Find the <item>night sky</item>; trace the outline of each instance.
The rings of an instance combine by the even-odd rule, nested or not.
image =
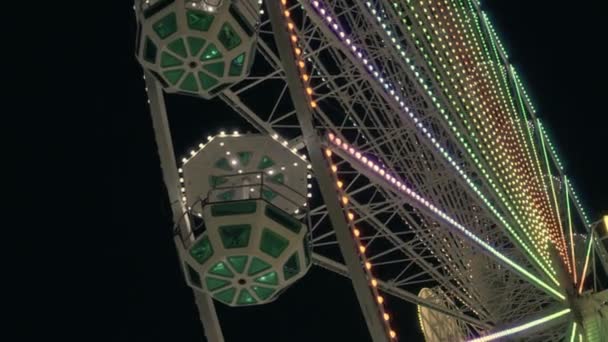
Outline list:
[[[112,48],[106,50],[108,63],[100,65],[101,81],[108,91],[95,94],[93,108],[98,116],[112,117],[111,140],[112,170],[110,174],[112,187],[112,226],[107,228],[114,237],[100,252],[112,267],[111,285],[119,294],[108,309],[106,332],[112,341],[170,341],[189,342],[205,340],[191,292],[182,277],[171,235],[171,218],[163,183],[144,88],[141,69],[134,57],[135,22],[131,1],[110,1],[114,6],[110,25],[99,26],[97,35],[113,35]],[[608,213],[608,179],[606,169],[607,113],[605,107],[608,73],[605,67],[605,39],[607,31],[599,2],[585,2],[585,7],[568,2],[511,0],[495,1],[485,0],[484,4],[525,84],[547,129],[553,137],[566,168],[593,219]],[[218,303],[217,308],[227,341],[370,341],[349,280],[314,267],[306,277],[287,291],[274,304],[233,310]],[[220,129],[238,129],[239,118],[216,101],[168,98],[170,121],[181,135],[175,138],[178,157],[202,138]],[[392,305],[398,320],[397,330],[403,341],[422,341],[413,307]],[[226,118],[219,127],[219,115]]]

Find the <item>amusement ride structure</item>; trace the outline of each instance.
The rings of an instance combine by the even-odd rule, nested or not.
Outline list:
[[[608,217],[595,221],[588,217],[547,133],[490,21],[476,0],[137,0],[134,5],[138,26],[136,52],[143,69],[156,139],[175,224],[174,237],[187,284],[193,289],[208,341],[224,341],[214,305],[242,306],[266,304],[275,300],[312,267],[320,267],[350,278],[372,341],[395,341],[401,337],[390,303],[410,302],[416,309],[426,341],[608,341],[608,244]],[[220,101],[242,118],[242,131],[218,131],[216,136],[201,137],[182,158],[175,158],[170,122],[165,96],[193,96],[203,101]]]

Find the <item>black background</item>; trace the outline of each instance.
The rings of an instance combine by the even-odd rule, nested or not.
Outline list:
[[[135,23],[131,1],[114,1],[104,24],[93,28],[104,43],[97,55],[105,62],[94,65],[96,84],[103,90],[87,95],[87,115],[92,115],[90,124],[94,125],[96,120],[111,118],[111,128],[101,134],[111,161],[100,185],[111,191],[111,224],[102,229],[111,238],[95,252],[103,259],[104,270],[111,276],[104,280],[105,290],[114,294],[111,299],[89,298],[91,307],[98,312],[101,329],[110,341],[205,341],[191,292],[182,279],[170,231],[171,219],[160,171],[141,70],[134,57]],[[608,179],[604,160],[607,154],[606,83],[604,13],[597,2],[585,2],[584,6],[571,2],[510,0],[496,1],[485,0],[483,6],[488,12],[509,54],[512,63],[518,70],[547,129],[553,137],[569,175],[594,219],[608,212]],[[365,326],[349,281],[314,267],[307,276],[270,305],[240,309],[229,309],[222,305],[217,305],[226,341],[369,341]],[[218,132],[220,118],[225,129],[237,128],[238,117],[221,111],[223,107],[215,102],[210,104],[195,99],[177,100],[169,99],[172,123],[185,133],[175,138],[179,156],[190,146],[209,133]],[[422,341],[413,307],[393,305],[397,321],[397,330],[403,341]],[[216,114],[213,118],[201,116],[201,110]]]

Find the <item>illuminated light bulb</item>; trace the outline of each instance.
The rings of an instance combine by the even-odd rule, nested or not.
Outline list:
[[[234,165],[238,164],[237,163],[237,160],[233,159],[232,161],[231,159],[231,164]]]
[[[348,219],[352,221],[354,218],[354,214],[351,212],[349,212],[347,216],[348,216]]]
[[[361,159],[361,153],[360,152],[356,152],[355,155],[355,156],[357,159]]]
[[[355,152],[354,147],[353,149],[352,147],[348,149],[348,151],[352,156]]]
[[[308,81],[309,77],[307,74],[302,74],[302,77],[304,81]]]
[[[384,298],[381,296],[377,296],[377,300],[379,304],[382,304],[384,302]]]
[[[305,63],[303,61],[299,61],[298,64],[300,68],[304,68],[305,67]]]
[[[338,179],[337,184],[338,188],[342,188],[343,184],[343,182],[339,180]]]
[[[361,245],[359,246],[359,250],[361,253],[365,253],[366,248],[364,247],[366,246]]]
[[[284,12],[284,16],[288,18],[289,18],[290,14],[288,10],[285,10]]]
[[[293,30],[294,26],[294,24],[290,22],[289,21],[288,26],[289,30]]]
[[[334,142],[335,144],[340,145],[342,142],[340,138],[336,138]]]
[[[371,283],[373,287],[377,287],[377,281],[376,279],[372,279],[371,282]]]
[[[336,173],[337,172],[337,168],[336,165],[332,165],[331,168],[332,172]]]
[[[365,266],[367,270],[371,270],[372,265],[371,264],[370,262],[365,262]]]
[[[311,87],[307,87],[306,90],[306,91],[308,95],[312,95],[313,91]]]
[[[332,153],[330,149],[327,149],[326,148],[325,153],[327,157],[331,157],[332,155]]]
[[[310,104],[312,108],[316,108],[317,107],[317,103],[315,101],[311,101]]]
[[[297,56],[299,56],[301,53],[301,49],[299,48],[295,48],[295,49],[294,51]]]
[[[342,144],[342,148],[345,150],[349,149],[348,148],[348,144],[346,142]]]
[[[353,232],[356,237],[359,237],[360,236],[360,232],[356,227],[355,229],[354,227]]]
[[[390,317],[388,313],[385,313],[384,312],[383,317],[385,321],[389,321],[390,319]]]
[[[333,133],[329,133],[328,136],[331,142],[332,141],[335,139],[335,135]]]
[[[389,333],[391,338],[395,338],[396,336],[396,332],[392,330],[391,329]]]
[[[344,197],[343,195],[342,200],[343,205],[349,204],[348,203],[348,199],[345,195]]]

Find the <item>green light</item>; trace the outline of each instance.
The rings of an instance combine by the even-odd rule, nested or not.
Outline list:
[[[575,253],[575,249],[573,237],[572,221],[570,207],[569,194],[569,190],[567,186],[565,186],[565,192],[567,212],[569,231],[570,242],[571,248],[571,255],[572,259],[573,271],[574,284],[578,283],[577,277],[576,262]],[[564,183],[568,182],[566,176],[564,176]]]
[[[576,334],[576,330],[577,326],[576,322],[573,322],[572,328],[571,339],[570,337],[570,342],[574,342],[574,341]]]
[[[562,316],[567,314],[572,310],[569,308],[565,309],[547,316],[524,324],[485,336],[468,341],[471,342],[483,342],[495,340],[499,338],[517,333],[545,323]]]

